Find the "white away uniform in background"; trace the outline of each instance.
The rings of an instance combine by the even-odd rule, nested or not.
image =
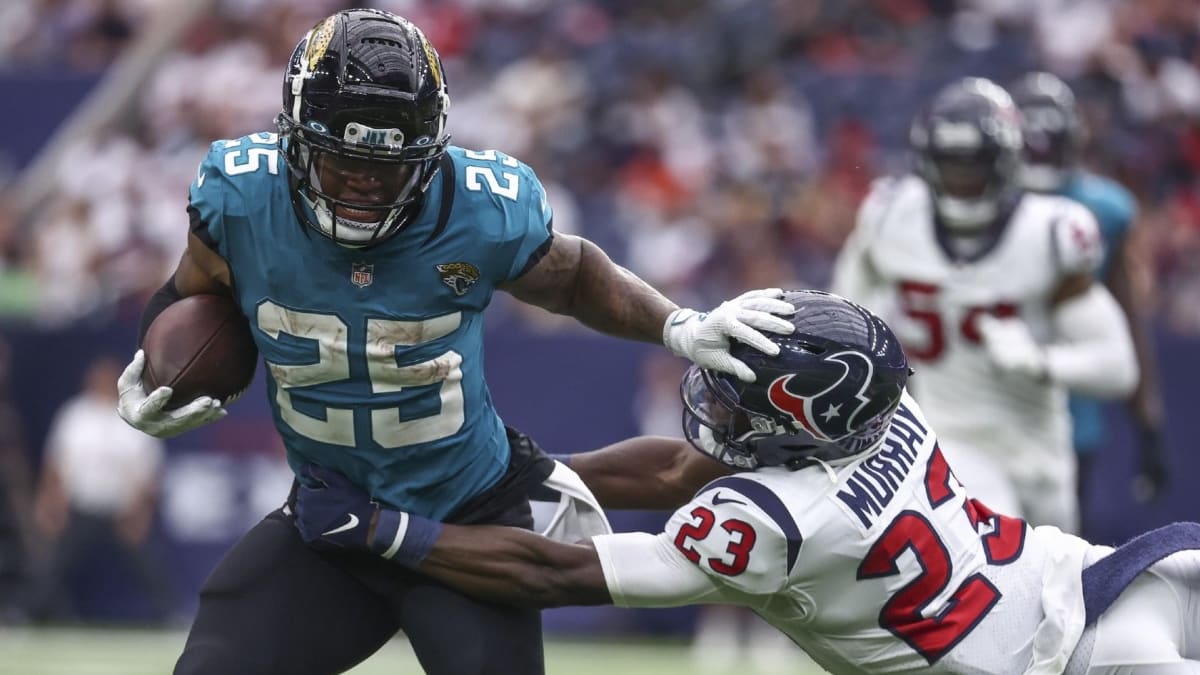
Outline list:
[[[1084,559],[1095,560],[1110,552],[1051,527],[1032,529],[1019,519],[997,515],[967,497],[940,452],[934,434],[915,403],[906,394],[880,451],[837,468],[765,469],[715,480],[675,513],[661,534],[625,533],[593,537],[613,602],[619,606],[670,606],[690,604],[733,604],[750,607],[804,648],[822,666],[835,674],[908,672],[973,674],[1062,673],[1085,627],[1081,575]],[[1139,626],[1126,621],[1107,634],[1129,634],[1128,643],[1138,643]],[[1104,657],[1117,664],[1130,653],[1119,648]],[[1088,648],[1102,644],[1093,627],[1088,633]],[[1200,579],[1200,558],[1189,552],[1191,565]],[[1090,651],[1078,660],[1085,673]],[[1164,658],[1179,659],[1167,644]]]
[[[1035,524],[1054,525],[1071,532],[1076,528],[1075,475],[1065,388],[1023,377],[997,374],[982,343],[977,323],[982,314],[1020,317],[1040,344],[1053,340],[1051,296],[1065,277],[1093,270],[1104,252],[1096,221],[1086,208],[1066,198],[1029,194],[1022,197],[995,246],[970,262],[955,262],[939,239],[928,188],[919,178],[910,177],[878,180],[859,212],[858,223],[839,256],[832,291],[863,304],[885,319],[900,339],[916,372],[909,385],[939,434],[945,454],[972,495],[998,511],[1023,515]]]

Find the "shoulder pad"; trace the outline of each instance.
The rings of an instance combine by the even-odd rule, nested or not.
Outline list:
[[[1064,276],[1080,273],[1094,273],[1104,258],[1104,244],[1097,221],[1090,211],[1079,203],[1064,198],[1058,213],[1051,222],[1053,230],[1051,234],[1056,258],[1060,270]]]
[[[456,201],[456,210],[463,209],[462,216],[468,216],[474,227],[474,233],[494,251],[498,272],[497,283],[520,277],[540,257],[551,238],[552,211],[543,185],[529,166],[510,156],[495,150],[475,151],[454,147],[449,151],[455,163],[460,201]]]
[[[495,206],[507,210],[514,208],[536,210],[545,214],[544,221],[548,221],[550,213],[543,186],[531,168],[517,159],[500,151],[490,149],[479,151],[452,147],[451,154],[456,163],[460,182],[466,193],[489,198]]]
[[[802,538],[794,519],[778,495],[760,482],[745,477],[731,476],[713,481],[671,517],[666,527],[666,532],[682,555],[706,573],[740,592],[759,595],[777,592],[785,586],[798,557]]]
[[[224,239],[226,218],[230,216],[238,217],[246,215],[248,203],[267,198],[271,190],[271,181],[283,168],[277,145],[277,137],[275,133],[262,132],[231,140],[219,140],[212,143],[207,154],[201,162],[196,177],[189,187],[189,211],[192,215],[192,230],[209,245],[218,244]]]

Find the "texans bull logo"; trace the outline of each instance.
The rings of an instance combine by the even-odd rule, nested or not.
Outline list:
[[[843,369],[841,376],[834,384],[817,393],[810,395],[789,391],[788,385],[796,375],[781,376],[773,381],[768,390],[769,402],[778,410],[789,415],[807,431],[816,438],[827,441],[835,441],[849,435],[855,427],[858,416],[870,402],[865,392],[873,378],[873,364],[867,356],[857,351],[845,351],[825,356],[824,361]]]

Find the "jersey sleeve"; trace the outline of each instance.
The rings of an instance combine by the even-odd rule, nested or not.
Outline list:
[[[189,185],[189,202],[188,209],[191,232],[225,259],[229,257],[225,229],[225,217],[238,202],[237,196],[226,173],[222,170],[226,148],[226,141],[216,141],[210,147],[209,152],[201,162],[195,180]]]
[[[552,239],[552,210],[549,204],[544,186],[530,167],[521,162],[517,168],[519,189],[517,202],[511,210],[508,246],[512,252],[512,261],[504,281],[518,278],[534,265],[547,251]]]
[[[744,477],[730,476],[713,482],[671,517],[664,530],[675,554],[723,586],[748,595],[765,595],[777,592],[786,585],[799,553],[801,538],[798,526],[780,497],[764,484]]]
[[[615,606],[630,607],[668,607],[702,603],[715,600],[720,592],[718,583],[678,553],[666,533],[653,534],[635,532],[593,536],[592,541],[600,560],[607,587]]]
[[[1096,219],[1086,207],[1073,201],[1066,204],[1062,212],[1052,223],[1053,246],[1061,276],[1069,276],[1081,273],[1092,274],[1097,270],[1104,257],[1105,247]]]

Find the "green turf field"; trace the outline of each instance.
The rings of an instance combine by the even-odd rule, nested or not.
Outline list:
[[[123,630],[40,629],[17,629],[0,626],[0,675],[167,675],[184,641],[184,633]],[[783,669],[762,669],[743,664],[733,669],[699,668],[690,661],[686,645],[678,643],[551,642],[547,643],[547,672],[551,674],[584,675],[750,675],[787,672],[791,675],[817,675],[823,672],[801,658]],[[397,640],[353,671],[353,675],[402,675],[421,672],[405,642]]]

